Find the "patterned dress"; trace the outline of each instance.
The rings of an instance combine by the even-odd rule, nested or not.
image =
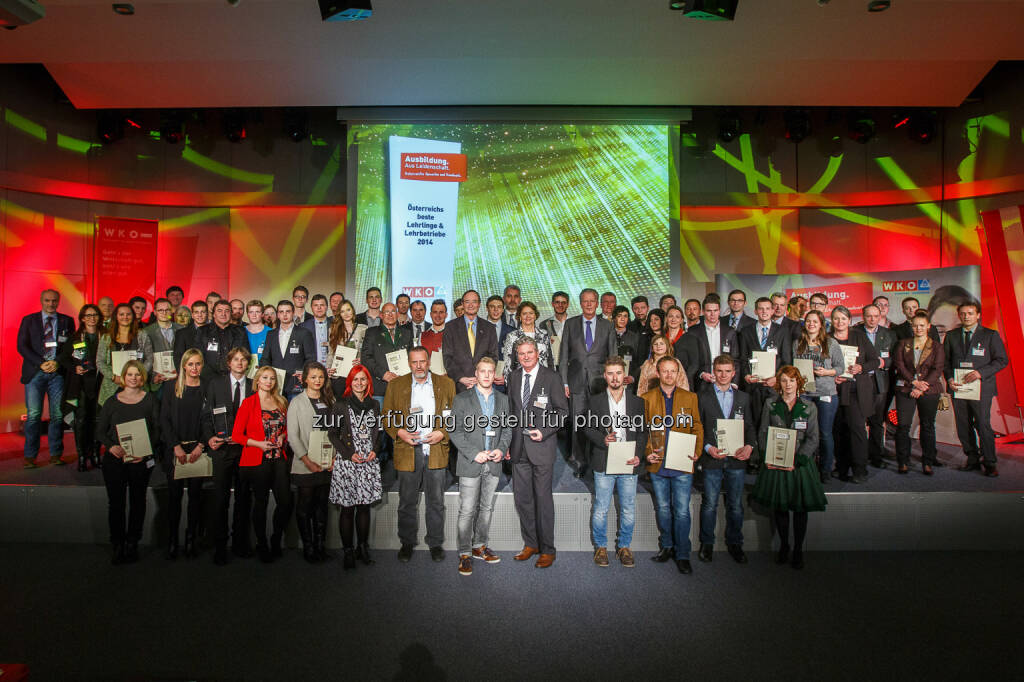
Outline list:
[[[286,425],[285,415],[280,409],[270,410],[262,409],[262,419],[267,441],[277,445],[264,451],[264,459],[277,459],[283,457],[283,452],[280,446],[284,440],[282,436]]]
[[[331,503],[348,507],[363,504],[370,504],[382,498],[382,487],[379,457],[369,462],[358,463],[345,459],[340,452],[335,457],[329,499]],[[372,436],[373,427],[371,423],[358,420],[350,404],[347,408],[349,424],[356,453],[365,458],[373,449]]]

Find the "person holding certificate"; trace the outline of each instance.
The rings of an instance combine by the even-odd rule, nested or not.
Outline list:
[[[280,393],[276,371],[271,366],[261,366],[253,378],[254,393],[242,401],[234,420],[231,440],[243,446],[240,462],[240,476],[253,491],[252,521],[257,541],[257,554],[262,562],[269,563],[282,556],[281,539],[290,514],[292,504],[286,448],[287,438],[286,416],[288,403]],[[272,532],[268,544],[267,531],[267,507],[271,490],[274,495],[276,507],[273,516]],[[292,302],[283,301],[278,310],[286,309],[291,313]]]
[[[145,391],[147,372],[141,361],[129,360],[125,364],[118,379],[123,389],[106,402],[100,412],[96,436],[107,449],[103,459],[103,477],[108,496],[108,521],[113,552],[112,564],[133,563],[139,559],[138,544],[142,536],[146,507],[148,483],[153,466],[154,447],[159,441],[159,422],[157,402],[153,395]],[[125,303],[124,308],[131,311]]]
[[[409,328],[397,324],[398,311],[396,305],[389,302],[382,306],[380,315],[381,323],[377,326],[367,330],[361,351],[361,362],[370,371],[373,380],[375,395],[383,397],[390,382],[398,378],[398,374],[389,369],[388,354],[398,351],[407,351],[411,345],[411,332]]]
[[[859,484],[867,480],[868,449],[866,421],[874,412],[875,381],[872,372],[880,370],[880,354],[861,327],[851,327],[852,316],[848,308],[839,304],[831,311],[832,325],[831,337],[843,350],[846,370],[836,378],[839,399],[838,426],[835,431],[837,478]]]
[[[336,452],[330,488],[329,499],[332,504],[340,505],[339,530],[344,551],[344,570],[355,568],[357,559],[367,566],[376,562],[370,556],[368,545],[371,505],[382,498],[382,486],[380,464],[377,454],[383,446],[383,432],[380,427],[380,407],[373,397],[372,378],[365,366],[355,365],[345,380],[346,390],[341,399],[334,404],[331,411],[332,421],[328,434]]]
[[[763,407],[758,440],[759,450],[765,457],[750,497],[756,502],[773,510],[776,531],[781,539],[775,563],[784,564],[790,561],[789,525],[792,511],[794,534],[791,562],[794,569],[801,569],[804,565],[802,548],[807,528],[809,511],[824,511],[827,502],[822,484],[814,465],[814,457],[817,451],[819,431],[815,405],[810,399],[799,397],[804,385],[804,378],[794,366],[783,366],[776,375],[777,396],[768,400]],[[770,460],[782,464],[769,464]]]
[[[495,378],[495,383],[504,387],[514,371],[520,368],[517,351],[518,345],[525,336],[534,339],[538,349],[540,365],[554,369],[550,338],[546,330],[537,326],[539,314],[535,305],[529,301],[524,301],[519,304],[515,317],[518,326],[511,329],[505,337],[502,353],[504,360],[503,374]]]
[[[99,339],[97,350],[97,366],[102,377],[98,397],[99,404],[103,405],[114,393],[124,386],[121,374],[127,360],[136,360],[141,363],[147,374],[151,371],[153,358],[152,346],[149,337],[139,329],[138,321],[132,308],[126,303],[121,303],[115,306],[111,323]]]
[[[755,303],[755,317],[752,324],[742,325],[738,334],[739,352],[737,357],[741,359],[740,371],[744,379],[742,384],[751,401],[748,414],[756,433],[757,421],[764,402],[771,394],[774,387],[774,377],[778,368],[787,364],[792,364],[792,337],[790,332],[772,319],[774,308],[770,298],[760,296]]]
[[[73,425],[76,450],[78,454],[78,471],[86,471],[87,462],[94,468],[99,467],[97,440],[95,427],[98,413],[98,394],[100,382],[97,370],[96,358],[102,313],[94,304],[85,304],[78,314],[79,325],[68,343],[63,344],[57,357],[58,364],[68,370],[64,388],[64,401],[73,409],[74,417]]]
[[[945,352],[944,372],[947,383],[953,392],[952,400],[957,433],[967,460],[958,470],[963,471],[974,471],[982,468],[987,477],[998,477],[994,432],[991,426],[990,415],[992,399],[997,395],[996,374],[1007,366],[1008,359],[1003,342],[996,331],[980,325],[980,304],[974,300],[958,304],[957,311],[962,327],[947,332],[944,340]]]
[[[186,559],[199,556],[196,544],[198,528],[202,518],[201,497],[205,476],[178,476],[179,468],[196,463],[203,457],[207,457],[201,433],[201,414],[206,388],[201,378],[204,362],[203,353],[193,347],[185,351],[173,388],[163,392],[161,408],[161,432],[166,455],[164,459],[167,479],[168,509],[168,542],[165,558],[172,561],[178,557],[182,494],[188,488],[188,504],[184,551]]]
[[[291,479],[296,488],[296,519],[303,546],[303,558],[311,564],[329,559],[325,549],[328,501],[335,451],[327,436],[326,426],[318,426],[318,422],[323,423],[334,403],[334,398],[325,367],[318,362],[310,362],[304,367],[301,382],[305,390],[290,402],[287,417],[288,442],[292,451]]]
[[[824,315],[818,311],[808,311],[800,330],[800,336],[794,347],[794,363],[799,366],[802,361],[811,362],[814,390],[808,390],[805,383],[801,383],[801,394],[815,404],[818,423],[819,443],[818,463],[820,481],[824,484],[829,482],[834,463],[835,446],[832,431],[839,404],[836,387],[836,376],[844,372],[845,360],[841,347],[825,332]]]
[[[165,381],[175,378],[174,345],[174,339],[177,332],[183,328],[173,321],[173,309],[170,301],[165,298],[158,298],[154,303],[154,313],[155,321],[144,328],[144,332],[148,335],[153,349],[154,357],[153,371],[151,375],[151,390],[159,394]]]
[[[333,359],[339,346],[351,348],[357,351],[356,357],[351,364],[355,365],[359,364],[358,352],[367,328],[355,321],[356,316],[353,304],[347,300],[343,300],[339,306],[337,315],[333,319],[328,339],[330,362],[327,366],[333,395],[340,396],[346,393],[346,375],[338,375],[333,366]]]
[[[899,474],[908,474],[911,448],[910,432],[915,408],[919,417],[923,474],[932,476],[937,457],[935,421],[941,392],[941,379],[944,365],[945,353],[939,341],[930,335],[931,326],[927,313],[922,310],[913,314],[911,318],[912,338],[899,340],[894,350],[897,427],[895,442]]]
[[[706,562],[712,562],[719,493],[724,490],[726,503],[726,546],[731,557],[738,563],[748,563],[742,547],[743,543],[742,527],[743,519],[742,495],[746,470],[757,441],[750,396],[731,387],[736,373],[736,363],[730,355],[720,355],[713,362],[714,384],[704,387],[698,395],[701,421],[704,426],[703,448],[705,456],[700,460],[705,483],[701,506],[699,560]],[[757,305],[758,322],[744,328],[743,333],[757,327],[761,320],[761,305]],[[774,375],[770,384],[775,386]]]
[[[595,548],[593,560],[599,567],[607,567],[609,563],[607,548],[607,515],[613,496],[617,491],[619,498],[618,530],[615,546],[616,555],[624,567],[635,567],[635,560],[630,548],[635,520],[636,493],[641,454],[646,450],[647,432],[644,423],[644,401],[626,390],[627,368],[624,358],[611,355],[604,363],[605,394],[592,396],[586,418],[585,435],[592,443],[591,466],[593,471],[595,492],[591,522],[592,537]]]
[[[226,300],[220,300],[212,305],[213,322],[200,328],[196,333],[194,346],[204,354],[203,378],[205,382],[218,375],[222,376],[228,374],[227,357],[229,350],[238,347],[245,347],[248,343],[247,333],[243,327],[233,324],[231,318],[231,303]]]
[[[451,442],[457,453],[456,472],[459,484],[458,546],[460,575],[471,575],[474,558],[489,564],[500,563],[500,557],[487,546],[492,513],[501,471],[501,462],[509,457],[508,451],[513,431],[506,422],[511,409],[508,396],[495,390],[493,385],[496,363],[491,357],[484,357],[478,361],[475,375],[477,382],[473,389],[457,394],[451,403],[455,429],[450,431]]]
[[[693,393],[678,387],[680,367],[674,357],[663,357],[658,361],[659,385],[641,396],[645,404],[645,420],[651,431],[645,450],[645,457],[652,484],[658,526],[660,531],[659,552],[652,560],[662,563],[674,558],[679,571],[684,574],[693,573],[690,561],[690,501],[694,464],[700,456],[703,440],[703,428],[699,412],[698,397]]]

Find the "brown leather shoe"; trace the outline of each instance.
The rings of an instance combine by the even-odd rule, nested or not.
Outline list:
[[[595,564],[601,567],[609,567],[609,562],[607,548],[601,547],[595,550],[593,558]]]
[[[501,561],[499,556],[492,552],[488,547],[484,546],[485,547],[477,548],[472,550],[472,558],[483,560],[486,563],[498,563]]]
[[[546,554],[542,553],[539,556],[535,565],[538,568],[545,568],[550,567],[554,563],[556,554]]]
[[[514,560],[519,561],[524,561],[529,559],[533,556],[539,553],[538,549],[533,547],[525,546],[520,552],[514,556]]]
[[[460,575],[468,576],[472,574],[473,570],[472,565],[472,558],[470,555],[462,554],[459,558],[459,562],[458,571]]]
[[[618,548],[616,553],[620,561],[624,567],[634,567],[635,563],[633,555],[629,547]]]

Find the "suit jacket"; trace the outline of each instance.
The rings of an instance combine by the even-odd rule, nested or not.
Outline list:
[[[246,467],[253,467],[258,466],[264,461],[264,452],[257,447],[245,445],[249,439],[261,441],[267,438],[263,423],[262,408],[258,392],[244,399],[236,415],[232,432],[232,441],[243,446],[239,466]],[[285,422],[282,426],[281,436],[282,442],[281,450],[283,458],[287,459],[289,455],[288,450],[284,445],[287,441],[287,426]]]
[[[590,458],[590,465],[593,471],[605,473],[607,466],[608,447],[604,440],[609,431],[603,426],[610,418],[609,396],[606,389],[604,393],[591,396],[584,434],[592,443]],[[626,441],[636,443],[636,455],[640,461],[633,469],[633,474],[638,474],[644,462],[644,454],[647,442],[647,424],[644,418],[644,401],[626,389],[624,393],[625,403],[625,415],[628,419],[626,430]]]
[[[703,452],[704,432],[700,414],[697,394],[675,387],[673,395],[673,421],[670,431],[695,434],[695,459],[699,458]],[[641,397],[645,405],[645,423],[651,424],[654,417],[663,418],[665,414],[665,397],[661,388],[657,387],[645,393]],[[646,457],[653,452],[652,441],[648,439],[643,458],[645,462],[649,473],[655,473],[661,468],[662,462],[656,463],[647,462]],[[692,422],[691,426],[686,426],[680,418],[686,416],[692,417]]]
[[[368,320],[371,318],[368,318],[366,311],[356,314],[354,319],[355,323],[370,327]],[[374,326],[381,326],[380,316],[378,315],[376,319],[378,324]]]
[[[282,355],[279,341],[281,328],[269,330],[264,345],[264,350],[260,360],[261,367],[268,365],[278,369],[282,369],[286,372],[284,387],[280,390],[283,395],[291,394],[298,385],[298,380],[292,375],[296,371],[301,371],[307,362],[316,361],[315,342],[313,335],[306,328],[293,324],[286,352]]]
[[[227,375],[229,371],[227,364],[228,353],[234,348],[240,348],[245,351],[250,351],[246,329],[241,326],[229,324],[221,329],[215,322],[202,327],[195,333],[194,340],[198,349],[203,353],[204,361],[202,376],[207,381],[218,375]]]
[[[617,350],[616,340],[613,326],[599,315],[594,318],[592,345],[590,351],[586,349],[584,319],[581,314],[568,319],[565,324],[561,341],[559,371],[564,385],[568,385],[571,393],[588,395],[604,389],[603,364],[607,357],[615,355]]]
[[[876,392],[884,395],[888,393],[891,372],[894,364],[893,352],[896,346],[898,339],[894,331],[888,328],[878,326],[875,338],[874,346],[884,367],[873,374]],[[854,326],[858,328],[867,336],[867,331],[862,322]]]
[[[387,353],[399,350],[408,350],[411,346],[411,332],[408,327],[396,325],[393,335],[387,331],[386,327],[382,325],[367,329],[361,349],[360,361],[369,371],[373,378],[374,395],[384,396],[389,385],[383,378],[384,374],[388,372]]]
[[[410,409],[413,377],[411,373],[397,378],[387,384],[387,389],[383,403],[384,428],[394,441],[394,453],[393,458],[395,470],[410,472],[415,471],[415,448],[397,437],[398,428],[404,428]],[[455,388],[453,382],[447,376],[430,373],[430,377],[433,387],[435,406],[433,426],[444,434],[440,443],[430,445],[428,460],[428,469],[442,469],[448,467],[449,447],[450,437],[443,424],[443,411],[450,410],[455,396]]]
[[[39,372],[47,350],[44,344],[44,331],[43,316],[41,310],[23,317],[20,324],[17,337],[17,349],[22,358],[21,383],[26,384]],[[52,349],[55,360],[60,356],[64,346],[69,340],[75,330],[74,320],[70,316],[60,313],[54,313],[55,320],[54,335],[54,341],[57,345]],[[68,368],[58,363],[57,371],[62,377],[66,372]]]
[[[862,366],[862,372],[856,375],[852,382],[848,380],[836,386],[841,406],[850,404],[850,400],[856,400],[863,415],[867,416],[874,413],[873,400],[876,384],[873,376],[869,372],[878,370],[880,366],[880,358],[877,351],[862,328],[854,326],[849,328],[849,334],[846,341],[840,342],[832,337],[835,342],[841,345],[857,346],[859,350],[856,363]]]
[[[700,375],[703,371],[711,374],[714,357],[727,352],[735,358],[741,351],[735,331],[726,324],[720,320],[720,346],[716,349],[709,349],[707,334],[707,329],[704,322],[694,325],[683,334],[674,346],[675,356],[683,363],[691,389],[698,390],[701,384]]]
[[[698,400],[701,424],[704,428],[702,450],[706,446],[718,447],[717,430],[717,419],[725,419],[742,418],[744,423],[744,444],[752,446],[753,450],[751,458],[756,460],[757,436],[754,424],[758,415],[753,414],[750,396],[742,391],[733,390],[733,400],[732,409],[729,415],[724,415],[712,385],[704,385],[698,396]],[[745,469],[747,461],[738,460],[734,457],[719,459],[709,456],[701,458],[701,469]]]
[[[895,334],[897,339],[913,338],[913,333],[910,321],[908,320],[888,328]],[[938,343],[940,340],[939,333],[933,324],[929,328],[928,336]]]
[[[347,398],[338,398],[331,408],[331,426],[328,430],[328,436],[342,458],[350,462],[356,451],[352,430],[353,424],[349,417],[349,406],[357,419],[364,418],[371,419],[370,430],[371,451],[380,454],[383,448],[383,432],[380,427],[380,405],[371,397],[361,403],[352,394]]]
[[[769,328],[765,350],[773,349],[777,350],[775,372],[783,365],[793,364],[793,344],[791,334],[778,323],[773,322]],[[738,353],[740,366],[738,372],[741,378],[751,374],[751,360],[753,351],[761,351],[758,323],[755,323],[744,327],[738,337],[739,349]]]
[[[474,353],[470,353],[469,342],[465,316],[459,316],[446,324],[443,334],[442,349],[443,361],[447,375],[455,384],[457,393],[466,389],[458,380],[474,376],[476,363],[484,356],[490,357],[496,361],[500,358],[496,330],[492,324],[478,315],[476,319]]]
[[[485,466],[491,474],[496,476],[500,473],[502,466],[500,462],[477,463],[474,458],[489,445],[491,450],[498,449],[507,455],[511,442],[513,429],[507,423],[506,419],[510,412],[510,403],[507,395],[492,389],[494,400],[493,418],[487,421],[485,426],[481,426],[483,415],[476,390],[467,390],[455,396],[452,402],[452,410],[455,428],[450,432],[450,438],[457,451],[456,475],[460,477],[478,478]],[[486,436],[488,431],[493,431],[494,435],[487,440]]]
[[[996,374],[1008,365],[1008,359],[1003,342],[996,331],[978,324],[972,336],[970,349],[965,349],[963,341],[963,329],[958,327],[947,332],[944,340],[945,354],[944,373],[948,381],[953,379],[955,368],[972,369],[978,371],[982,378],[981,397],[983,401],[988,400],[997,395]]]
[[[756,322],[756,318],[747,314],[746,312],[742,312],[737,325],[732,327],[731,323],[732,315],[731,311],[727,315],[723,314],[720,319],[722,323],[731,328],[738,334],[744,329],[752,325]]]
[[[938,341],[928,338],[922,351],[920,362],[915,364],[913,339],[902,339],[898,341],[893,352],[894,358],[894,371],[896,382],[895,391],[909,394],[913,389],[912,381],[916,378],[930,384],[926,395],[938,395],[942,389],[940,379],[943,373],[945,358],[945,352],[941,345]]]
[[[215,436],[223,433],[222,437],[230,435],[233,429],[236,414],[231,387],[231,379],[229,375],[221,375],[213,378],[206,384],[206,393],[201,416],[201,434],[205,443]],[[244,391],[241,397],[243,401],[253,393],[252,380],[246,377],[243,381]]]
[[[499,356],[497,359],[503,360],[507,359],[504,355],[504,344],[507,336],[518,327],[509,325],[504,322],[504,314],[503,319],[497,323],[490,320],[485,320],[488,322],[494,327],[497,340],[497,345]]]
[[[314,350],[317,350],[316,343],[315,318],[310,314],[306,318],[299,326],[300,326],[308,330],[313,337],[314,341]],[[326,318],[327,328],[327,336],[329,337],[331,326],[334,320],[333,316],[329,316]],[[329,348],[327,349],[325,361],[328,366],[331,362]]]
[[[525,406],[522,399],[523,383],[523,372],[521,368],[512,374],[507,386],[511,414],[520,421],[512,431],[510,449],[511,461],[515,463],[525,459],[534,464],[553,464],[557,455],[557,433],[564,424],[568,411],[568,401],[565,396],[564,385],[558,373],[539,364],[536,379],[532,384],[529,401]],[[532,426],[541,432],[543,440],[536,442],[524,436],[523,429],[527,428],[532,415]],[[538,397],[543,394],[548,397],[546,406],[537,407]]]
[[[158,323],[154,323],[146,326],[143,330],[150,338],[151,343],[154,353],[159,352],[174,351],[174,341],[178,332],[185,327],[173,321],[171,326],[172,332],[172,343],[167,343],[165,338],[161,332]]]
[[[174,341],[174,361],[176,367],[180,367],[182,357],[185,351],[191,348],[198,348],[198,343],[197,336],[201,327],[196,327],[193,323],[175,332]]]
[[[616,354],[624,358],[628,355],[630,359],[629,365],[626,369],[628,374],[636,379],[639,374],[639,369],[646,357],[641,357],[641,354],[645,352],[645,339],[637,332],[627,329],[620,338],[613,329],[613,334],[615,338],[616,348]]]

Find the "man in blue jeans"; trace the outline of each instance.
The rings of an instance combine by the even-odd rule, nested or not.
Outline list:
[[[701,422],[705,425],[703,447],[706,456],[701,459],[704,483],[701,510],[699,559],[704,562],[712,562],[719,493],[724,489],[726,501],[726,545],[729,553],[737,563],[747,563],[747,558],[742,548],[743,539],[742,532],[743,514],[742,497],[746,467],[756,444],[756,433],[749,395],[734,388],[732,382],[736,373],[735,362],[731,356],[722,354],[715,359],[713,365],[714,383],[704,387],[699,395]],[[719,430],[727,428],[723,422],[728,419],[742,421],[742,442],[719,443]]]
[[[690,501],[693,461],[687,467],[691,472],[665,467],[665,450],[679,434],[691,434],[695,437],[693,454],[688,456],[694,461],[700,457],[703,440],[703,429],[699,412],[697,395],[675,385],[681,374],[681,365],[677,359],[667,356],[659,359],[657,367],[659,385],[641,396],[645,404],[645,420],[651,430],[645,450],[653,491],[657,522],[660,532],[660,551],[651,559],[657,562],[665,562],[674,558],[679,572],[685,574],[692,574],[690,530]]]
[[[45,396],[49,402],[48,444],[51,464],[62,465],[64,423],[61,406],[64,383],[64,369],[59,364],[57,359],[64,344],[68,342],[74,330],[74,323],[71,317],[57,312],[60,296],[58,292],[48,288],[41,293],[41,312],[26,315],[21,321],[17,337],[17,349],[23,360],[21,381],[25,386],[25,395],[27,418],[24,428],[25,438],[25,469],[37,468],[35,461],[40,447],[40,425]]]
[[[591,395],[584,425],[576,425],[576,429],[581,429],[592,444],[590,464],[594,475],[595,491],[591,524],[595,549],[594,562],[601,567],[609,566],[607,547],[607,515],[614,493],[618,491],[620,507],[618,533],[616,539],[616,554],[624,567],[635,567],[635,562],[630,547],[635,520],[635,501],[640,459],[646,445],[646,431],[644,423],[644,402],[625,390],[626,365],[623,357],[611,356],[605,360],[603,374],[607,387],[604,394]],[[632,456],[624,462],[608,461],[610,443],[632,443]]]

